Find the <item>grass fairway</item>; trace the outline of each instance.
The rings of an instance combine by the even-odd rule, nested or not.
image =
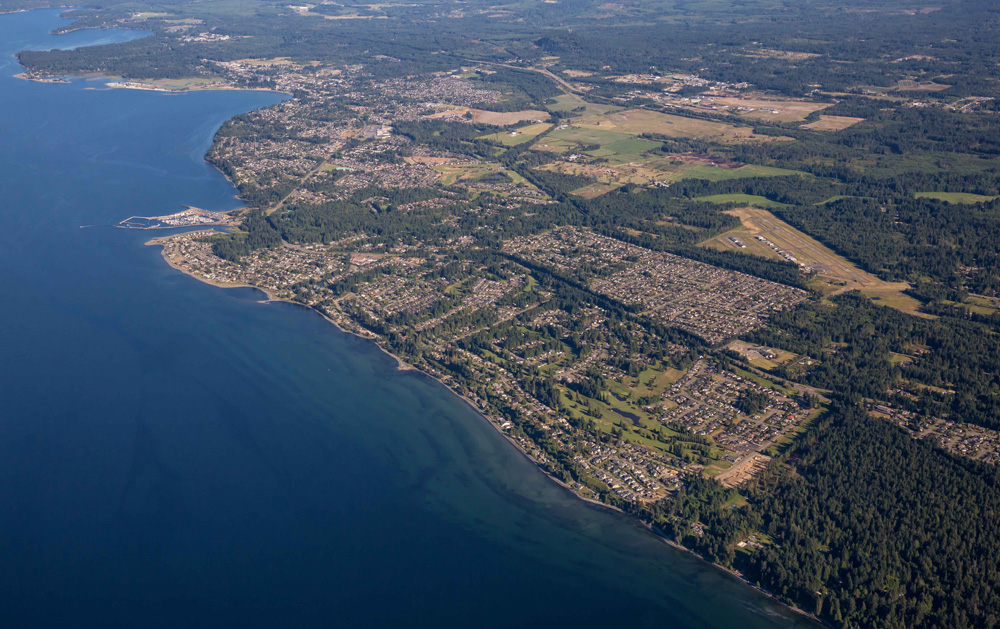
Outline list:
[[[775,207],[779,208],[790,207],[786,204],[774,201],[761,196],[733,193],[735,194],[721,194],[697,197],[693,200],[720,204],[739,203],[751,206],[764,207]]]
[[[953,204],[974,204],[992,201],[1000,198],[1000,196],[995,195],[991,196],[970,193],[952,192],[919,192],[915,194],[915,198],[926,198],[938,200]]]

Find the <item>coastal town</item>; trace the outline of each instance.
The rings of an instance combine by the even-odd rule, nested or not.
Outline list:
[[[329,246],[285,244],[279,248],[257,251],[235,264],[212,253],[213,232],[195,231],[156,240],[168,262],[182,271],[221,286],[255,286],[274,298],[313,306],[341,328],[376,341],[411,366],[436,377],[475,404],[493,424],[542,465],[555,469],[556,460],[571,460],[578,473],[570,486],[587,497],[609,492],[626,501],[657,500],[678,487],[684,473],[721,474],[750,453],[762,453],[792,433],[814,411],[798,401],[722,369],[712,360],[687,358],[688,350],[653,327],[662,317],[617,312],[594,300],[566,310],[561,290],[543,275],[510,259],[486,265],[454,260],[443,247],[416,256],[413,251],[362,253],[338,243]],[[509,250],[527,256],[542,249],[551,252],[554,266],[578,273],[584,260],[569,261],[550,245],[558,238],[584,238],[585,250],[603,260],[586,258],[588,269],[604,269],[609,276],[629,258],[647,259],[649,251],[574,231],[511,243]],[[759,307],[762,293],[775,298],[768,307],[785,306],[803,296],[788,288],[774,292],[748,291],[743,299],[728,298],[736,309],[741,303]],[[694,276],[704,272],[727,273],[676,257],[670,261]],[[751,319],[716,303],[736,324],[732,332],[747,331]],[[739,410],[735,405],[744,391],[760,395],[758,407]],[[716,281],[750,281],[732,273]],[[705,330],[678,322],[680,329]],[[698,290],[714,304],[704,285]]]
[[[69,539],[87,597],[86,584],[129,583],[112,613],[138,618],[163,601],[179,618],[223,614],[253,600],[249,623],[452,624],[456,599],[488,611],[485,624],[514,625],[530,616],[573,626],[673,626],[990,627],[1000,625],[1000,396],[1000,59],[995,42],[1000,13],[983,2],[755,1],[736,3],[428,0],[390,4],[179,1],[157,6],[115,2],[59,10],[44,0],[0,0],[9,28],[10,179],[11,279],[21,307],[10,309],[21,406],[4,441],[21,481],[12,484],[11,575],[22,606],[63,615],[73,606],[44,604],[45,593],[67,592],[42,569]],[[124,540],[129,561],[103,576],[86,558],[118,557]],[[151,254],[182,273],[145,277]],[[401,604],[378,609],[367,594],[400,594]],[[356,556],[371,536],[384,557]],[[212,303],[196,281],[227,289]],[[163,567],[204,579],[163,579]],[[68,217],[86,230],[56,230]],[[204,177],[203,158],[224,177]],[[690,562],[667,545],[713,564]],[[146,236],[104,228],[157,231]]]
[[[168,262],[186,273],[221,286],[254,286],[274,298],[311,306],[342,329],[373,340],[408,366],[427,373],[470,401],[498,429],[544,469],[585,497],[626,504],[654,502],[678,490],[692,474],[716,477],[728,488],[747,484],[824,409],[804,388],[791,389],[753,366],[775,355],[766,347],[742,352],[747,364],[737,368],[718,358],[730,342],[766,326],[772,314],[795,308],[810,296],[805,290],[666,252],[651,250],[585,227],[565,226],[504,236],[496,222],[522,221],[542,205],[559,203],[558,195],[500,155],[495,144],[474,144],[485,137],[513,148],[573,125],[547,123],[547,112],[493,113],[503,95],[474,79],[494,72],[485,66],[470,66],[420,79],[405,78],[366,83],[363,66],[305,68],[278,60],[217,63],[217,69],[235,84],[267,84],[298,97],[226,123],[208,155],[266,217],[341,205],[346,213],[336,228],[317,223],[280,237],[280,245],[249,250],[237,259],[217,254],[222,235],[211,231],[188,232],[156,240]],[[478,128],[502,129],[508,124],[531,131],[458,136],[461,140],[438,141],[422,129]],[[404,238],[362,226],[397,221],[411,234]],[[530,153],[546,169],[551,150]],[[745,86],[702,86],[737,92]],[[796,363],[808,370],[808,356]]]

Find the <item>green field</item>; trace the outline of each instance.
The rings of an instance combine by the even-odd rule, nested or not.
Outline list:
[[[553,111],[569,112],[573,110],[582,107],[586,110],[581,114],[586,116],[595,115],[601,115],[609,112],[620,111],[621,107],[591,103],[586,102],[578,96],[571,94],[563,94],[551,99],[555,102],[547,107]]]
[[[1000,196],[995,195],[991,196],[970,193],[954,192],[919,192],[915,194],[915,198],[926,198],[938,200],[953,204],[974,204],[992,201],[1000,198]]]
[[[871,175],[881,177],[893,176],[911,172],[935,174],[944,172],[961,173],[992,172],[996,167],[996,160],[967,154],[927,151],[925,152],[909,152],[902,154],[871,155],[851,162],[850,167]],[[818,160],[819,163],[836,164],[836,159]]]
[[[761,196],[733,193],[735,194],[720,194],[701,197],[697,197],[693,200],[712,203],[723,204],[736,203],[767,208],[782,208],[789,207],[789,205],[771,200]]]
[[[558,129],[549,134],[549,139],[563,142],[568,147],[578,144],[586,145],[597,144],[603,147],[614,144],[634,139],[634,135],[607,130],[576,127],[569,127],[564,129]]]
[[[704,164],[700,164],[687,169],[681,169],[682,179],[703,179],[711,181],[720,181],[734,179],[760,177],[773,177],[793,175],[803,175],[800,171],[757,165],[745,165],[738,168],[725,168]]]
[[[529,142],[552,127],[550,123],[540,123],[512,130],[483,135],[479,139],[489,140],[503,144],[505,146],[514,146]],[[517,135],[510,135],[513,133]]]
[[[662,145],[660,143],[640,138],[629,138],[605,144],[601,142],[601,148],[587,153],[594,157],[601,157],[610,159],[615,158],[629,162],[640,161],[646,151],[657,149]]]

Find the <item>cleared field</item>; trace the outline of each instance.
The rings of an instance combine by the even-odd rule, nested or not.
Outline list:
[[[711,181],[719,181],[744,178],[786,176],[790,175],[801,174],[797,171],[758,165],[744,165],[737,168],[724,168],[708,165],[687,165],[678,172],[680,176],[672,180],[691,179],[703,179]]]
[[[840,116],[821,115],[817,121],[803,125],[803,128],[820,131],[840,131],[865,120],[864,118]]]
[[[774,141],[775,137],[755,135],[750,127],[739,127],[723,123],[661,113],[652,111],[631,109],[623,111],[613,112],[598,116],[585,116],[573,123],[572,128],[584,130],[611,132],[636,136],[645,133],[661,134],[668,137],[685,138],[698,138],[727,143],[736,143],[748,141]]]
[[[568,112],[582,108],[581,114],[585,116],[602,115],[610,112],[621,111],[621,107],[591,103],[585,101],[577,95],[566,93],[553,98],[553,102],[549,107],[551,110],[564,112]]]
[[[475,192],[492,191],[504,196],[511,194],[523,193],[527,190],[537,190],[534,185],[529,182],[516,172],[505,169],[497,163],[473,164],[454,163],[432,165],[431,168],[441,174],[437,182],[444,186],[460,184]],[[482,181],[484,177],[490,177],[490,181]]]
[[[630,137],[608,144],[602,144],[600,149],[588,152],[588,154],[594,157],[632,161],[641,160],[645,152],[659,148],[662,144],[652,141],[640,138]]]
[[[919,311],[921,304],[918,300],[901,292],[904,289],[870,288],[863,288],[859,291],[877,304],[890,307],[906,313],[930,319],[937,318],[933,316]]]
[[[742,226],[704,242],[700,245],[717,249],[739,250],[779,260],[784,259],[782,253],[788,254],[796,259],[804,271],[816,272],[816,280],[810,285],[828,294],[835,294],[852,290],[858,290],[879,304],[889,306],[910,314],[925,316],[918,312],[920,302],[901,292],[911,287],[906,283],[885,281],[859,268],[818,241],[781,220],[765,209],[748,207],[735,209],[726,212],[740,218]],[[739,239],[746,247],[740,248],[731,238]]]
[[[752,177],[795,175],[795,171],[769,167],[738,164],[717,156],[694,154],[663,155],[659,150],[661,143],[638,136],[645,134],[657,134],[668,137],[710,139],[721,142],[734,143],[753,140],[770,141],[778,138],[753,135],[752,128],[643,110],[624,110],[587,104],[575,95],[565,94],[556,99],[553,109],[564,108],[568,110],[583,108],[584,114],[579,117],[565,120],[530,148],[534,150],[570,155],[570,160],[554,162],[541,167],[546,170],[589,177],[596,181],[573,192],[590,199],[625,184],[647,185],[654,183],[669,183],[687,178],[699,178],[714,181]],[[742,197],[720,202],[741,202],[752,203],[756,200]],[[601,164],[589,164],[593,158],[602,159]],[[769,205],[774,203],[762,200]]]
[[[276,57],[274,58],[265,58],[251,59],[251,58],[236,60],[235,63],[252,66],[270,66],[283,65],[290,66],[299,65],[292,61],[287,57]]]
[[[765,58],[771,58],[786,59],[792,61],[800,61],[812,58],[822,57],[822,55],[817,53],[813,53],[761,48],[761,49],[746,52],[746,56]]]
[[[482,136],[479,138],[498,142],[506,146],[514,146],[528,142],[549,129],[554,125],[547,123],[539,123],[519,128],[510,132],[499,132]]]
[[[936,92],[945,90],[951,87],[951,85],[941,84],[930,82],[919,83],[919,82],[911,80],[902,80],[895,86],[895,90],[900,91],[913,91]]]
[[[497,112],[475,109],[469,109],[473,114],[474,122],[493,125],[506,126],[527,121],[540,120],[547,120],[550,116],[548,112],[537,110],[526,110],[515,112]]]
[[[578,162],[560,161],[544,165],[539,169],[594,178],[594,183],[573,191],[577,195],[592,198],[626,184],[648,185],[654,182],[668,183],[693,178],[715,181],[754,177],[784,176],[799,173],[795,171],[754,165],[747,165],[736,168],[728,168],[696,163],[677,163],[662,157],[652,157],[644,156],[637,162],[618,163],[612,159],[605,163],[591,164]],[[741,197],[742,202],[750,202],[745,198]]]
[[[915,194],[915,198],[927,198],[939,200],[953,204],[973,204],[992,201],[1000,198],[1000,196],[990,196],[970,193],[950,192],[919,192]]]
[[[1000,299],[992,298],[979,295],[971,295],[963,302],[969,309],[980,314],[991,315],[995,314],[1000,311]]]
[[[719,194],[693,198],[694,200],[717,204],[740,203],[762,207],[788,207],[788,205],[768,199],[765,197],[745,194],[734,193],[730,194]]]
[[[727,348],[740,354],[746,358],[750,364],[756,367],[769,370],[794,360],[798,355],[787,351],[774,348],[765,347],[739,340],[733,340],[727,347]]]
[[[593,199],[613,190],[619,189],[620,185],[613,183],[604,183],[596,182],[571,191],[571,194],[587,199]]]
[[[448,186],[460,182],[473,182],[490,173],[495,172],[501,172],[504,170],[497,164],[439,164],[431,167],[434,170],[442,174],[439,180],[440,185]]]
[[[746,98],[727,97],[723,98],[707,99],[711,103],[731,108],[741,115],[749,118],[779,122],[794,122],[801,121],[814,112],[830,107],[833,103],[818,103],[811,101],[780,99]]]

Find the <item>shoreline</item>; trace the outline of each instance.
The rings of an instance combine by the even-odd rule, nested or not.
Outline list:
[[[293,97],[291,93],[275,89],[265,88],[242,87],[228,83],[202,86],[178,87],[156,84],[155,80],[145,81],[123,81],[121,77],[92,73],[69,75],[34,76],[29,69],[22,65],[25,71],[12,75],[17,79],[40,83],[57,84],[67,84],[80,79],[102,79],[107,81],[102,89],[116,89],[155,92],[173,94],[181,94],[193,92],[228,91],[267,92]]]
[[[218,288],[253,288],[263,293],[268,299],[258,300],[259,304],[276,303],[287,303],[307,309],[323,318],[341,332],[369,342],[380,351],[394,360],[398,371],[420,374],[436,382],[461,400],[551,481],[571,494],[575,498],[593,506],[613,511],[632,520],[648,530],[661,541],[676,550],[684,552],[704,563],[727,574],[785,608],[827,627],[831,626],[818,617],[797,606],[786,603],[767,590],[751,582],[737,570],[709,561],[694,551],[667,537],[665,533],[654,525],[615,506],[578,494],[572,487],[550,473],[516,441],[509,435],[503,432],[470,398],[455,390],[440,378],[407,363],[384,347],[374,338],[345,328],[331,317],[314,307],[276,296],[266,289],[247,284],[218,282],[199,276],[180,267],[167,258],[161,240],[168,237],[158,237],[145,242],[144,246],[160,246],[162,259],[172,268],[196,280]]]

